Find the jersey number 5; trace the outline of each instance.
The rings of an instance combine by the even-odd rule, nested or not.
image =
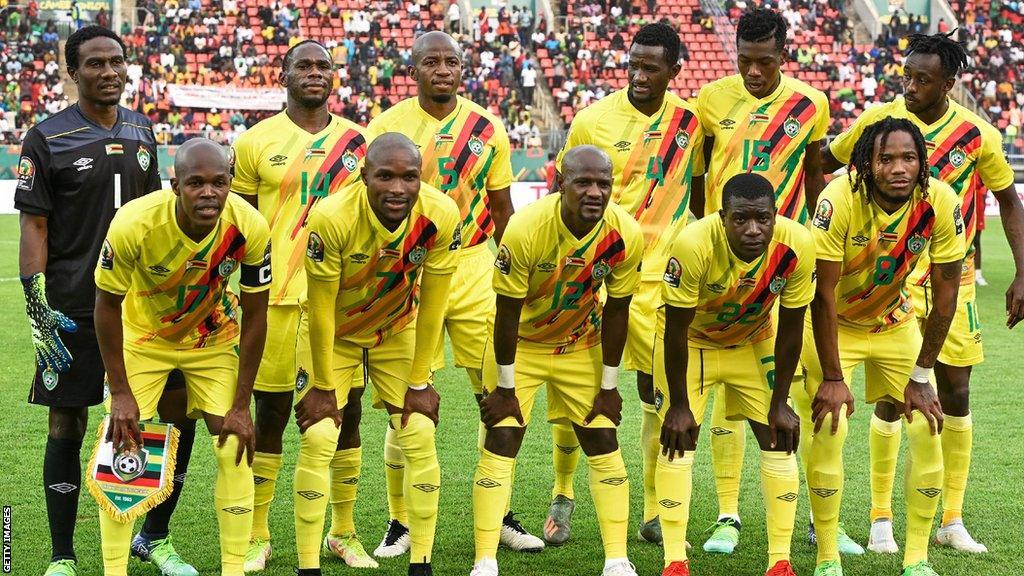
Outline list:
[[[771,142],[766,140],[744,140],[743,163],[744,170],[756,172],[768,171],[770,160],[770,150]]]
[[[451,190],[457,188],[459,181],[459,175],[455,168],[455,158],[448,156],[438,158],[438,173],[441,180],[439,190],[446,193]]]

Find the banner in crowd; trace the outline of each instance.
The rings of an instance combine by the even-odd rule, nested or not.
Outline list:
[[[167,88],[171,102],[174,106],[206,109],[216,108],[223,109],[280,111],[284,108],[286,100],[286,93],[284,89],[261,88],[244,88],[229,86],[212,86],[169,84]]]

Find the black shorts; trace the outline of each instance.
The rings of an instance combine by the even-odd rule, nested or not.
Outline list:
[[[105,372],[99,348],[92,317],[73,319],[79,328],[74,333],[60,332],[60,338],[72,356],[72,363],[68,372],[56,375],[56,379],[50,379],[49,386],[43,381],[43,372],[37,365],[29,397],[29,403],[52,407],[87,407],[97,405],[105,400]],[[184,378],[180,371],[174,370],[169,374],[166,389],[184,388]]]

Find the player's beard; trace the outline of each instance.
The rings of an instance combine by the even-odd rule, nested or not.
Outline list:
[[[429,98],[436,103],[442,104],[446,104],[452,100],[455,95],[451,94],[439,93],[441,94],[434,94]]]
[[[301,107],[309,109],[315,109],[323,107],[329,99],[330,95],[330,91],[325,91],[322,96],[313,96],[301,94],[296,94],[292,95],[292,100],[299,104]]]

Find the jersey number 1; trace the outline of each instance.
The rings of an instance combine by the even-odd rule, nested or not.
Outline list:
[[[114,176],[113,193],[113,201],[115,209],[119,209],[122,205],[123,201],[122,197],[121,174],[115,172]]]

